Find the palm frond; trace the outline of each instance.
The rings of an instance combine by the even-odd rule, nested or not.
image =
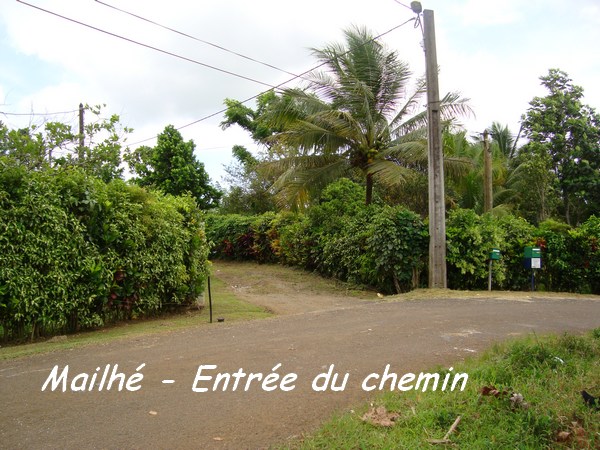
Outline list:
[[[295,164],[290,165],[285,172],[283,172],[273,185],[273,189],[278,199],[279,204],[295,210],[302,209],[308,205],[309,201],[313,198],[326,186],[333,181],[339,178],[348,172],[349,166],[347,160],[340,158],[302,158],[301,161],[296,159]]]
[[[404,166],[398,164],[394,161],[390,160],[381,159],[373,162],[368,168],[368,173],[375,175],[377,181],[387,186],[402,185],[413,172],[412,170]]]
[[[402,107],[391,121],[389,125],[393,128],[398,128],[402,124],[402,120],[404,120],[407,116],[411,116],[414,112],[422,98],[426,93],[426,81],[425,77],[421,77],[417,80],[416,85],[412,93],[406,100]]]
[[[440,113],[442,120],[452,120],[458,116],[468,116],[466,117],[474,116],[474,112],[468,103],[470,100],[467,98],[462,98],[459,92],[449,92],[440,100]]]

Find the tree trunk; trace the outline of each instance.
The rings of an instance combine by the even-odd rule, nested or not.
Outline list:
[[[373,174],[369,173],[368,172],[366,179],[366,198],[365,203],[368,207],[372,202],[373,188]]]

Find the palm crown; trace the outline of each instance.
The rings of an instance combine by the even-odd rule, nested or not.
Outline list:
[[[366,204],[371,203],[374,179],[387,183],[400,183],[406,173],[426,163],[426,112],[418,110],[426,88],[425,79],[418,79],[408,95],[412,75],[407,64],[399,59],[397,53],[389,51],[364,28],[351,28],[345,32],[346,45],[333,44],[321,50],[314,50],[314,54],[321,63],[320,69],[308,75],[308,86],[304,89],[289,89],[284,91],[283,98],[271,112],[273,125],[280,130],[271,137],[274,151],[283,156],[270,164],[272,169],[280,174],[274,186],[288,205],[299,206],[333,180],[353,172],[361,175],[366,180]],[[448,94],[442,101],[442,113],[447,120],[454,114],[470,111],[465,101],[456,94]]]

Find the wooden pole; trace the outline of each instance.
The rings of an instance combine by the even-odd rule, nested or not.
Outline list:
[[[434,15],[433,10],[423,10],[424,26],[424,41],[426,64],[428,119],[428,150],[429,204],[429,231],[430,235],[429,256],[429,288],[447,288],[446,251],[445,202],[443,160],[443,152],[441,140],[441,126],[437,60],[435,36]]]
[[[490,147],[488,140],[488,132],[486,129],[483,134],[484,140],[483,139],[484,167],[484,213],[490,212],[493,208],[493,194],[492,185],[493,181],[492,172],[492,157]]]

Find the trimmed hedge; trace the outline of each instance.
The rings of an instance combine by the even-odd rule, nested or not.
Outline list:
[[[259,216],[207,215],[207,236],[212,245],[211,257],[238,260],[255,260],[259,262],[279,262],[300,267],[356,284],[374,287],[385,293],[407,291],[419,285],[419,276],[424,267],[423,257],[427,248],[427,230],[419,216],[403,208],[383,206],[364,207],[362,188],[348,180],[342,180],[329,186],[324,192],[320,204],[310,209],[305,216],[288,213],[269,213]]]
[[[319,204],[312,207],[305,214],[271,213],[258,216],[212,215],[207,216],[207,234],[213,245],[211,257],[264,262],[276,262],[296,266],[342,280],[372,287],[384,293],[402,292],[425,285],[427,277],[428,237],[427,225],[416,214],[403,208],[379,205],[363,206],[363,188],[348,180],[340,180],[325,189]],[[525,246],[538,244],[542,249],[543,268],[536,272],[537,289],[600,294],[600,219],[593,216],[577,230],[549,221],[536,228],[523,219],[510,215],[499,218],[488,215],[479,216],[472,210],[456,209],[449,211],[447,221],[447,263],[449,287],[453,289],[487,289],[489,255],[492,248],[500,248],[502,259],[493,263],[493,289],[530,290],[530,271],[524,268],[523,251]]]
[[[75,169],[27,171],[3,158],[0,162],[0,322],[4,340],[55,334],[99,326],[109,322],[160,312],[175,306],[191,303],[202,292],[208,269],[208,247],[204,233],[203,216],[192,198],[175,197],[147,191],[119,180],[106,183]]]
[[[447,222],[448,273],[449,287],[456,289],[486,289],[488,275],[487,262],[490,249],[496,247],[502,251],[502,260],[493,262],[493,289],[520,290],[530,290],[531,270],[524,268],[524,246],[539,246],[542,251],[542,268],[535,271],[536,289],[544,291],[571,292],[600,294],[600,250],[598,245],[600,232],[600,220],[593,215],[577,229],[549,220],[535,228],[523,219],[508,215],[499,219],[489,215],[478,216],[471,210],[451,210]]]

